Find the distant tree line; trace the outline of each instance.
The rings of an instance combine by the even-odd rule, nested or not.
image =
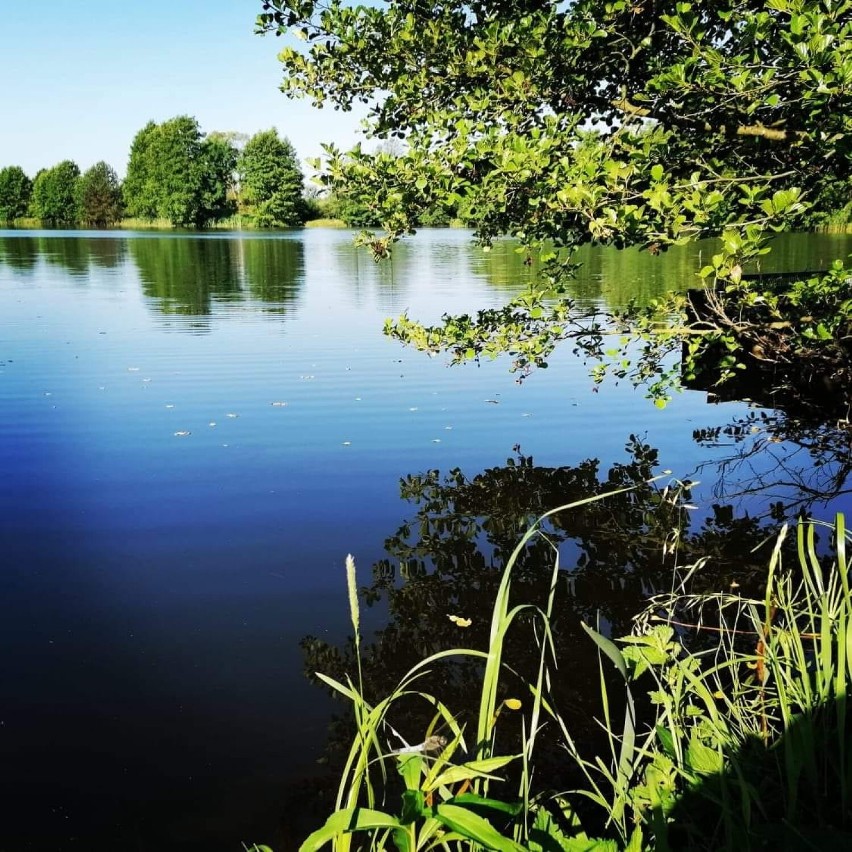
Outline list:
[[[274,129],[259,132],[250,138],[238,133],[203,133],[195,117],[179,116],[158,124],[151,121],[136,134],[131,145],[126,176],[122,183],[111,165],[100,161],[82,174],[75,162],[67,159],[50,168],[40,170],[32,179],[18,166],[0,167],[0,223],[10,223],[30,217],[47,226],[79,226],[107,228],[128,217],[150,221],[166,220],[176,227],[204,228],[237,214],[254,226],[264,228],[297,226],[321,214],[316,205],[305,198],[302,173],[293,145]]]
[[[27,217],[36,219],[46,225],[55,226],[81,224],[96,227],[107,227],[120,219],[122,214],[121,186],[115,172],[106,162],[99,162],[82,174],[77,164],[69,160],[64,160],[51,168],[40,170],[32,181],[19,166],[10,166],[0,169],[0,222],[9,223]]]

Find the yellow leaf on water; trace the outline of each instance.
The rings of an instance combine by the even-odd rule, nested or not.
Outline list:
[[[468,627],[472,624],[472,620],[461,616],[453,615],[448,615],[449,620],[456,624],[458,626],[464,628]]]

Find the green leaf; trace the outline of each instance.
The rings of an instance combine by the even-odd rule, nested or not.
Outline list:
[[[402,794],[402,811],[400,821],[404,824],[410,824],[425,814],[424,801],[425,803],[425,797],[422,791],[409,789]]]
[[[432,815],[450,829],[488,849],[500,852],[524,852],[524,848],[513,840],[502,835],[485,819],[465,808],[447,803],[436,805]]]
[[[644,847],[642,825],[638,823],[635,827],[624,852],[643,852]]]
[[[392,831],[393,840],[397,848],[397,852],[414,852],[410,830],[404,829],[396,829]]]
[[[722,771],[724,762],[722,756],[716,749],[710,748],[693,735],[687,747],[685,758],[687,766],[694,771],[703,774],[715,774]]]
[[[521,812],[523,808],[522,804],[518,802],[511,803],[491,798],[480,796],[474,793],[463,793],[448,800],[447,804],[470,805],[489,809],[504,813],[510,816],[515,816]]]
[[[668,728],[658,725],[656,728],[657,737],[665,754],[673,759],[676,758],[676,753],[673,736]]]
[[[581,623],[582,627],[598,646],[601,651],[613,662],[625,681],[628,680],[628,672],[625,660],[621,652],[613,642],[585,624]]]
[[[530,852],[618,852],[618,845],[612,841],[590,838],[581,830],[580,823],[576,815],[564,800],[557,799],[553,802],[558,804],[562,813],[559,822],[543,807],[536,808],[534,821],[529,836],[529,844]],[[563,831],[563,826],[572,828],[574,832],[570,835]]]
[[[497,776],[489,774],[516,759],[516,755],[507,757],[497,757],[473,761],[456,766],[452,766],[423,785],[423,789],[427,791],[469,779],[484,777],[493,780],[500,780]]]
[[[419,753],[410,753],[398,756],[398,771],[404,780],[407,790],[415,790],[419,789],[423,763],[423,756]]]
[[[354,690],[347,687],[338,681],[320,672],[316,672],[315,676],[333,689],[339,692],[352,701],[356,703],[360,700],[360,697]]]
[[[300,846],[299,852],[314,852],[340,835],[354,831],[376,829],[401,828],[402,824],[398,819],[386,813],[365,808],[356,807],[339,810],[330,816],[323,827],[312,833]]]

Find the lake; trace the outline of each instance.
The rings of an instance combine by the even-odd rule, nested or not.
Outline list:
[[[304,668],[329,657],[351,632],[343,566],[347,552],[355,555],[367,594],[366,628],[378,632],[375,661],[415,654],[452,627],[447,612],[490,607],[482,583],[466,582],[464,569],[489,571],[531,516],[599,485],[639,481],[649,472],[693,482],[693,525],[716,535],[807,510],[824,517],[852,506],[846,487],[849,440],[834,432],[782,429],[783,417],[739,402],[709,405],[705,392],[684,391],[662,411],[629,386],[607,383],[595,394],[586,368],[564,350],[520,385],[502,361],[450,368],[382,337],[383,320],[406,311],[419,320],[503,303],[535,274],[507,242],[486,253],[462,230],[423,230],[380,266],[352,244],[352,232],[315,229],[282,234],[0,231],[0,628],[4,664],[0,692],[3,819],[1,849],[240,850],[240,841],[287,845],[287,821],[319,783],[330,715],[344,710],[305,678]],[[561,528],[562,545],[586,591],[571,590],[588,618],[601,608],[612,626],[629,617],[622,566],[648,586],[635,547],[654,527],[651,493]],[[631,251],[587,250],[574,295],[581,304],[612,307],[689,286],[713,245],[699,244],[655,257]],[[851,235],[789,235],[781,240],[766,269],[818,269],[852,251]],[[394,597],[401,577],[422,579],[436,564],[455,584],[434,585],[416,599]]]

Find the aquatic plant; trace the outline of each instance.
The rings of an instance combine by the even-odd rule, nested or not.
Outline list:
[[[334,849],[441,849],[548,850],[673,848],[712,849],[823,847],[852,833],[852,752],[845,704],[852,670],[852,607],[846,555],[847,532],[842,514],[832,524],[803,520],[798,523],[795,565],[785,564],[787,526],[775,542],[762,597],[744,597],[733,591],[699,595],[688,592],[690,579],[703,568],[703,560],[680,569],[672,591],[651,598],[630,635],[614,641],[588,625],[583,626],[599,653],[602,718],[610,753],[586,755],[551,697],[550,684],[555,674],[552,633],[553,591],[545,605],[510,604],[513,568],[529,540],[540,535],[546,518],[608,496],[601,495],[547,512],[525,534],[506,563],[494,605],[487,649],[456,648],[434,653],[410,669],[390,695],[372,704],[365,699],[360,666],[355,681],[317,676],[352,703],[357,729],[340,781],[333,815],[301,845],[304,852],[332,844]],[[426,678],[440,661],[463,657],[481,660],[480,697],[475,736],[468,755],[464,728],[435,691],[426,691]],[[506,633],[524,618],[534,622],[539,666],[525,682],[527,693],[499,700]],[[582,782],[570,791],[536,791],[533,784],[538,736],[545,722],[559,727],[566,758],[578,768]],[[396,732],[397,712],[412,700],[428,704],[434,715],[420,745],[395,749],[383,743]],[[360,619],[354,561],[347,559],[347,579],[356,650],[360,650]],[[497,738],[498,721],[520,726],[520,751],[503,754]],[[831,532],[835,555],[831,559],[818,548],[818,531]],[[400,782],[387,769],[393,765],[401,781],[400,804],[392,810],[389,802]],[[555,590],[561,565],[555,547],[550,589]],[[509,766],[518,787],[509,791],[503,773]]]

